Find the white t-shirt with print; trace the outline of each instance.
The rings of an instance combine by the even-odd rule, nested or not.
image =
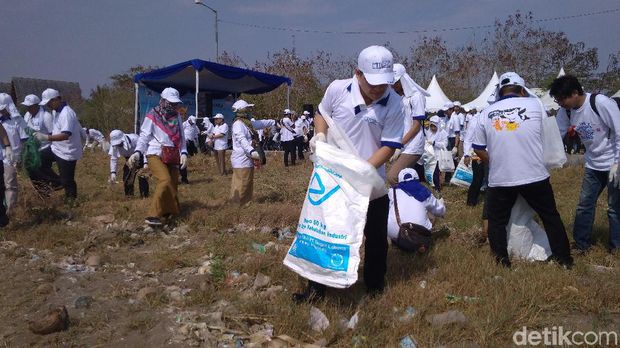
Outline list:
[[[590,104],[590,93],[587,93],[585,101],[580,108],[570,110],[570,118],[568,117],[565,109],[561,108],[557,114],[556,119],[562,135],[566,134],[569,127],[575,126],[575,130],[579,136],[586,149],[585,156],[585,167],[591,169],[599,171],[609,171],[614,162],[618,162],[620,151],[620,110],[615,101],[603,95],[597,95],[595,100],[597,109],[599,116],[595,113]]]
[[[482,149],[486,147],[489,155],[489,187],[512,187],[542,181],[550,176],[544,164],[542,137],[542,117],[547,117],[538,99],[527,97],[511,97],[496,102],[482,112],[474,137],[473,145],[474,149]]]
[[[357,77],[349,79],[333,81],[328,87],[319,106],[319,114],[327,113],[349,138],[361,158],[367,160],[381,147],[402,148],[403,123],[404,113],[401,98],[392,88],[388,88],[383,96],[367,106],[360,92]],[[383,164],[377,171],[385,179],[385,167]]]
[[[52,114],[54,120],[52,134],[55,135],[62,133],[70,134],[68,139],[63,141],[53,141],[51,147],[53,153],[57,156],[67,161],[74,161],[79,160],[82,156],[81,134],[82,128],[74,111],[69,105],[65,105],[60,112],[53,111]]]

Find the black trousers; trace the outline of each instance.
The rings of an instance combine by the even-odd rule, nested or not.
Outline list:
[[[290,161],[292,165],[295,165],[296,161],[296,157],[295,146],[296,148],[295,140],[292,140],[288,141],[283,141],[281,144],[283,148],[284,152],[284,165],[287,166],[289,165],[289,155],[290,157]]]
[[[510,217],[511,210],[519,194],[523,197],[542,220],[550,245],[553,258],[564,264],[572,264],[569,244],[564,225],[557,209],[551,184],[548,178],[541,181],[513,187],[489,187],[487,193],[487,203],[489,225],[488,230],[490,246],[493,253],[499,263],[510,266],[509,256],[507,250],[507,239],[506,226]]]
[[[72,200],[77,198],[77,185],[75,179],[75,171],[77,160],[71,161],[65,160],[56,155],[55,156],[55,160],[58,166],[59,170],[60,181],[64,189],[65,193],[65,198]]]
[[[63,187],[59,175],[54,172],[52,168],[52,165],[55,160],[55,156],[49,146],[45,149],[40,151],[41,161],[41,166],[36,170],[27,172],[32,182],[34,187],[41,196],[48,197],[52,190],[56,190]]]
[[[448,140],[447,150],[450,151],[454,148],[456,142],[456,138],[454,137],[449,137]],[[453,174],[452,172],[445,172],[445,184],[448,185],[449,185],[451,179]],[[455,163],[455,168],[459,164],[454,161]]]
[[[484,163],[476,161],[477,160],[472,160],[471,163],[473,174],[473,179],[471,184],[469,187],[467,195],[467,205],[474,206],[478,204],[478,200],[480,192],[484,179],[485,166]]]
[[[124,192],[126,196],[134,196],[134,188],[135,178],[138,172],[144,165],[144,159],[141,155],[139,161],[137,168],[130,169],[125,162],[123,169],[123,176]],[[149,196],[149,188],[148,179],[140,176],[138,176],[139,189],[141,198],[145,198]]]
[[[364,282],[368,292],[382,292],[385,286],[385,276],[387,269],[387,254],[388,250],[387,231],[387,223],[389,211],[389,197],[386,195],[371,201],[370,200],[367,216],[367,221],[364,230],[365,240],[364,251],[365,249],[364,266]],[[318,293],[324,293],[326,286],[322,284],[311,281],[309,281],[309,288]]]
[[[297,156],[300,160],[304,159],[304,153],[303,155],[304,145],[304,136],[294,137],[295,146],[297,150]]]
[[[198,153],[198,149],[196,145],[193,140],[187,140],[186,143],[186,147],[189,158],[190,157]]]

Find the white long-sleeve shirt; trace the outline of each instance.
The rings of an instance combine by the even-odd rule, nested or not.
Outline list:
[[[439,128],[438,129],[434,134],[432,131],[428,130],[425,132],[426,136],[426,140],[432,142],[433,146],[436,151],[440,149],[446,149],[448,144],[448,139],[446,131]]]
[[[431,194],[425,201],[421,202],[412,196],[410,196],[402,190],[397,188],[396,193],[401,223],[414,223],[425,227],[430,230],[432,225],[427,213],[430,213],[435,216],[441,217],[445,215],[445,205]],[[393,241],[398,238],[399,227],[396,218],[394,204],[394,190],[390,189],[388,195],[390,202],[388,221],[388,235]]]
[[[464,152],[463,152],[465,156],[472,156],[473,147],[472,146],[476,128],[478,127],[480,113],[477,113],[470,118],[468,122],[468,127],[469,131],[465,134],[464,139],[463,146]]]
[[[282,128],[281,126],[280,131],[280,139],[282,142],[286,141],[290,141],[294,139],[295,133],[295,123],[288,117],[284,117],[281,121]]]
[[[96,142],[102,143],[105,141],[105,137],[101,131],[94,129],[88,129],[87,138],[87,142],[98,141]]]
[[[575,126],[575,130],[579,136],[586,149],[585,156],[585,167],[591,169],[601,171],[608,171],[614,163],[619,161],[620,153],[620,111],[615,101],[603,95],[597,95],[595,100],[597,109],[599,116],[595,113],[590,104],[590,93],[587,93],[585,101],[580,108],[570,110],[570,118],[568,117],[564,108],[560,109],[556,117],[557,122],[562,136],[565,135],[569,127]]]
[[[198,142],[198,138],[199,130],[198,126],[193,122],[188,119],[184,122],[183,123],[183,129],[184,135],[186,140],[194,141],[196,143]]]
[[[124,157],[127,158],[132,155],[135,151],[138,143],[139,137],[137,134],[126,134],[123,138],[123,143],[119,146],[110,146],[109,154],[110,158],[110,172],[116,172],[117,162],[120,157]]]
[[[45,134],[51,134],[53,129],[53,116],[42,107],[40,107],[38,112],[34,116],[29,113],[31,112],[26,112],[24,119],[28,127],[38,132]],[[49,147],[52,144],[48,141],[40,141],[41,145],[39,150],[43,150]]]
[[[251,152],[255,150],[252,145],[252,137],[250,131],[241,120],[236,120],[232,126],[232,141],[233,149],[231,155],[231,162],[232,168],[249,168],[253,167],[253,163],[251,159]],[[252,122],[253,129],[262,129],[276,125],[274,120],[258,120]]]
[[[168,135],[147,117],[145,117],[140,130],[140,135],[136,149],[136,151],[140,152],[145,156],[152,155],[161,156],[162,146],[175,146]],[[177,116],[179,126],[178,130],[180,133],[181,138],[180,145],[180,153],[187,153],[186,145],[186,141],[182,127],[182,121],[180,116]]]

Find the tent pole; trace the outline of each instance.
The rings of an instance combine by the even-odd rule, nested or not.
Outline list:
[[[198,103],[199,85],[199,71],[197,70],[195,70],[195,115],[197,118],[199,117],[198,112]]]
[[[138,130],[139,126],[138,122],[139,122],[138,110],[139,104],[139,87],[138,83],[134,83],[135,91],[134,111],[134,133],[138,134]]]

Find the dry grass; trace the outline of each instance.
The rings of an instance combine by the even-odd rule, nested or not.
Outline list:
[[[3,237],[27,248],[48,249],[54,256],[48,261],[58,262],[63,256],[98,252],[110,266],[73,285],[68,285],[60,291],[91,292],[102,305],[95,306],[68,331],[46,337],[32,336],[19,323],[0,333],[0,345],[61,345],[71,342],[77,345],[123,345],[121,338],[126,335],[161,346],[167,338],[154,342],[152,334],[171,335],[160,326],[174,326],[169,317],[182,310],[204,311],[218,300],[227,299],[240,312],[264,318],[274,326],[276,334],[285,334],[309,342],[324,337],[334,347],[396,345],[402,336],[412,335],[423,348],[445,343],[460,346],[468,342],[490,347],[510,345],[513,332],[524,326],[539,328],[563,324],[574,330],[620,326],[620,288],[618,260],[604,251],[607,234],[605,195],[599,200],[594,229],[596,244],[593,252],[577,259],[574,270],[565,271],[554,265],[515,262],[512,271],[497,267],[489,254],[488,245],[479,246],[481,205],[475,208],[465,207],[465,189],[446,187],[444,196],[448,206],[447,217],[436,222],[436,228],[449,232],[449,237],[440,239],[428,255],[409,255],[391,247],[388,258],[387,291],[378,298],[366,299],[361,282],[346,290],[330,290],[326,300],[317,305],[331,321],[331,327],[321,334],[311,331],[307,324],[310,306],[292,304],[289,296],[304,283],[281,264],[291,240],[280,242],[270,233],[260,233],[261,227],[296,227],[311,168],[308,162],[284,169],[279,155],[273,154],[268,165],[255,174],[255,200],[249,207],[241,208],[226,204],[231,178],[217,176],[213,159],[202,156],[190,158],[190,185],[179,186],[183,214],[175,224],[187,229],[183,233],[157,234],[142,232],[142,222],[150,201],[124,198],[121,184],[107,185],[108,161],[101,153],[89,154],[78,164],[78,207],[68,208],[62,204],[61,192],[43,203],[34,195],[27,181],[22,180],[21,207]],[[0,308],[6,309],[0,318],[21,317],[39,310],[40,306],[63,301],[69,305],[74,297],[41,299],[27,294],[37,287],[37,276],[62,281],[63,275],[48,264],[39,264],[30,275],[19,274],[8,261],[0,269],[0,276],[14,279],[19,291],[0,285]],[[570,232],[580,187],[582,168],[573,167],[553,172],[552,180],[560,213]],[[271,277],[271,283],[286,288],[273,300],[243,297],[239,288],[227,285],[226,279],[232,271],[249,274],[252,279],[259,272]],[[459,309],[469,318],[465,326],[432,327],[423,319],[425,315],[451,310]],[[182,304],[172,304],[160,290],[170,284],[193,289]],[[158,287],[160,293],[148,297],[143,307],[127,306],[127,302],[144,285]],[[182,271],[201,265],[201,259],[210,253],[214,262],[211,276],[187,276]],[[360,323],[354,331],[340,332],[338,320],[350,317],[360,310]],[[107,229],[92,218],[113,213],[116,222],[127,220],[128,225]],[[135,264],[134,269],[151,275],[127,282],[120,272],[129,263]],[[251,244],[275,242],[279,247],[263,254],[253,248]],[[446,294],[477,297],[478,301],[449,303]],[[412,321],[398,321],[404,309],[411,306],[417,311]],[[613,271],[595,272],[590,265],[614,267]],[[19,255],[4,255],[4,260],[19,262]],[[138,234],[142,243],[137,243],[133,234]]]

